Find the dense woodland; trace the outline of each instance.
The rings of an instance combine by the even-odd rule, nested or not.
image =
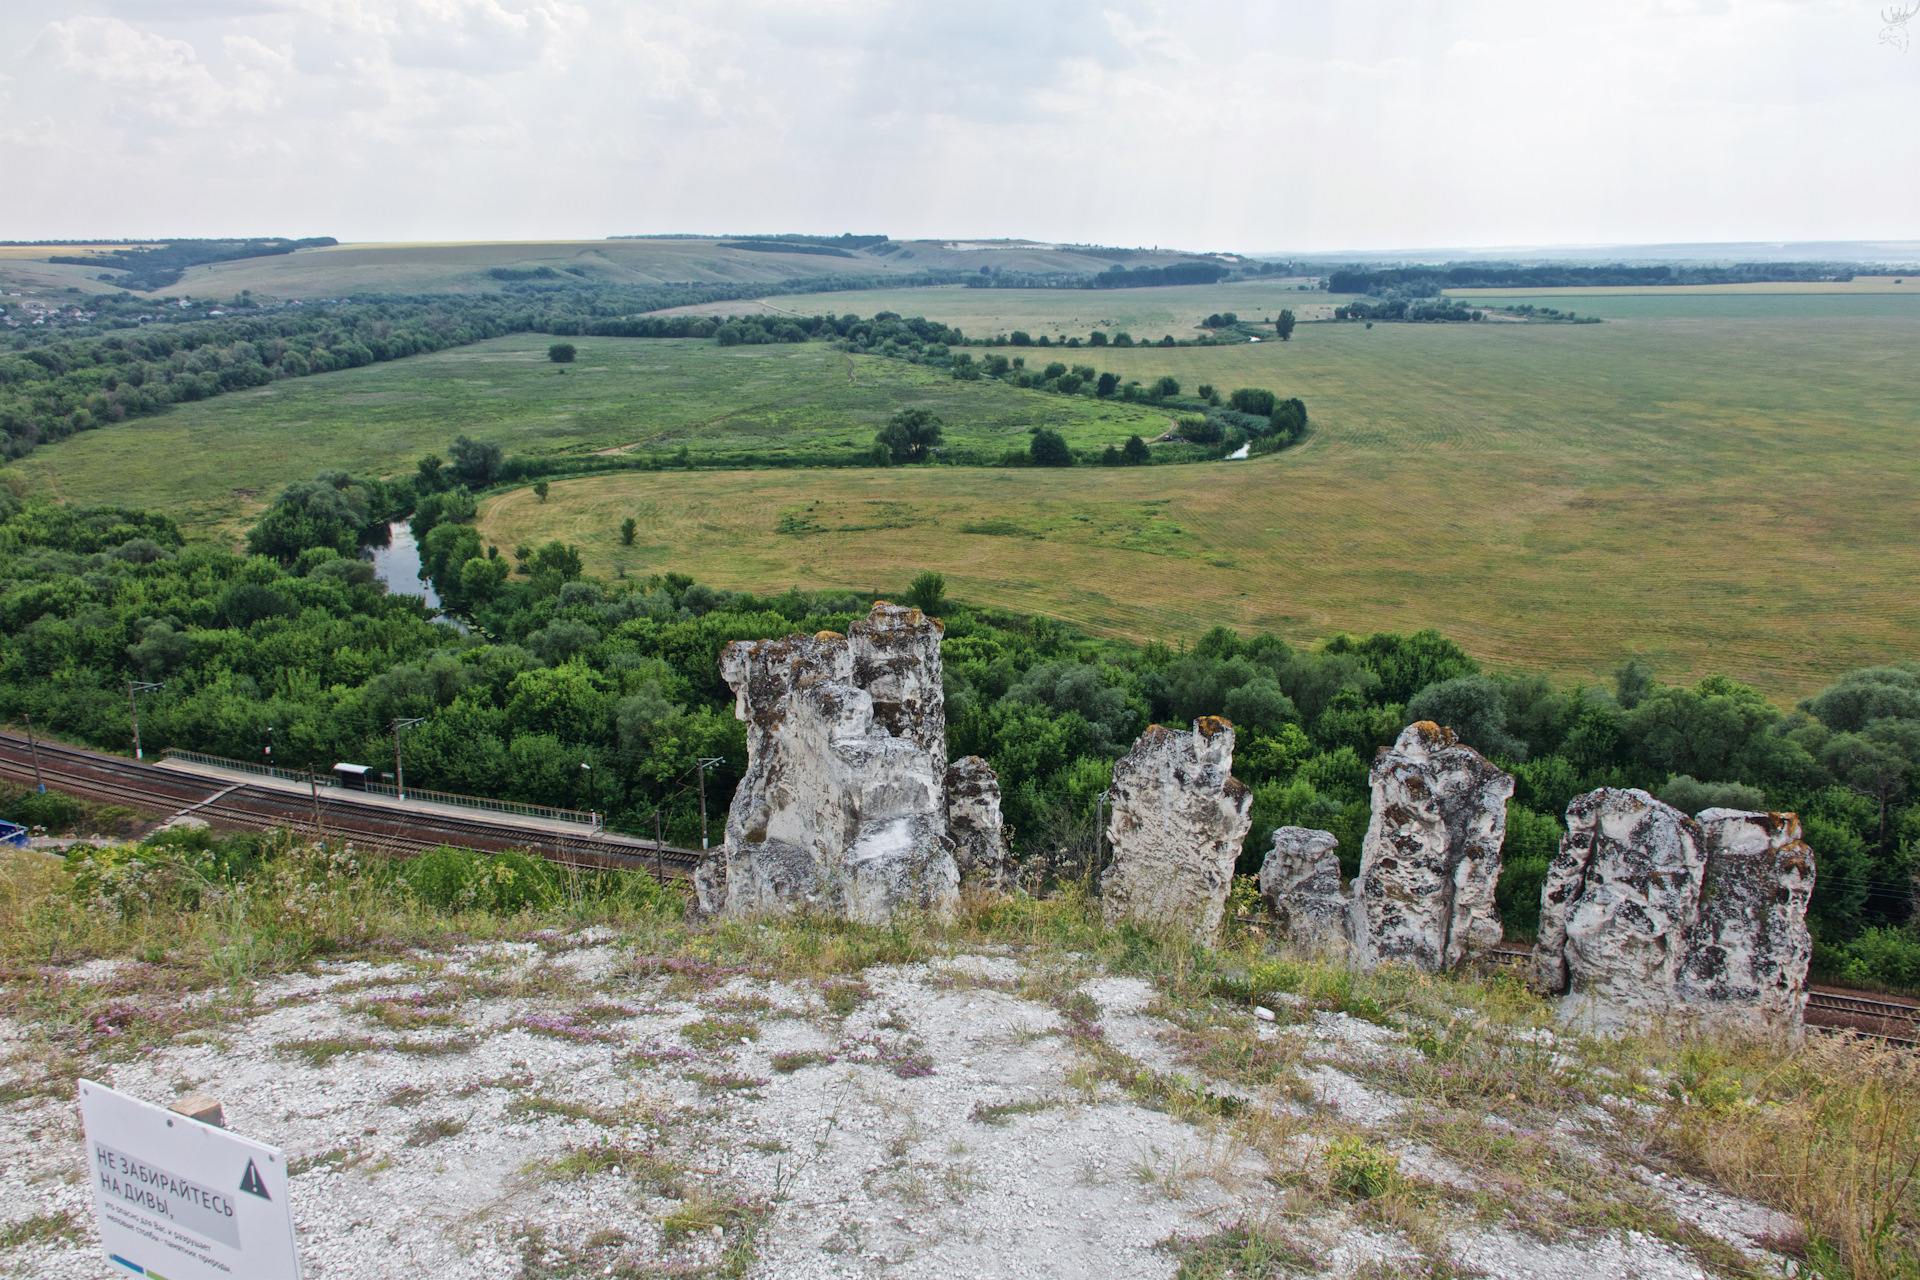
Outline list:
[[[1849,281],[1859,269],[1858,264],[1809,262],[1797,263],[1764,262],[1723,265],[1629,265],[1621,263],[1589,266],[1558,265],[1518,266],[1505,262],[1492,262],[1374,269],[1354,268],[1332,270],[1326,284],[1331,293],[1360,294],[1399,291],[1418,296],[1434,296],[1446,288],[1557,288],[1607,286],[1690,285],[1808,281]]]
[[[424,464],[407,492],[337,474],[291,488],[255,531],[253,556],[184,541],[167,517],[125,510],[68,510],[29,496],[15,475],[0,496],[0,713],[106,749],[130,746],[126,679],[165,683],[141,702],[144,742],[257,759],[272,726],[277,760],[294,765],[389,759],[394,718],[425,717],[403,740],[408,776],[421,786],[605,811],[613,825],[650,832],[656,810],[682,843],[698,839],[694,759],[725,758],[707,782],[719,814],[744,763],[744,736],[716,663],[727,642],[846,627],[871,601],[848,593],[731,594],[677,575],[604,582],[586,580],[573,547],[484,547],[463,482],[502,464],[497,451],[469,441]],[[1666,686],[1643,663],[1626,663],[1605,687],[1557,688],[1543,678],[1490,674],[1441,634],[1338,636],[1315,650],[1217,628],[1201,636],[1139,646],[1087,637],[1051,621],[951,603],[929,573],[907,595],[944,620],[950,750],[985,756],[1000,774],[1018,854],[1039,880],[1082,875],[1092,851],[1093,807],[1115,760],[1147,725],[1221,713],[1240,728],[1235,771],[1254,791],[1254,825],[1240,869],[1254,871],[1275,826],[1296,823],[1334,831],[1351,874],[1368,816],[1368,762],[1412,718],[1441,721],[1516,774],[1500,900],[1512,936],[1530,934],[1541,880],[1570,797],[1598,785],[1642,786],[1691,811],[1718,804],[1796,809],[1820,861],[1813,913],[1822,971],[1861,980],[1920,986],[1920,940],[1909,928],[1920,823],[1920,663],[1852,672],[1790,714],[1726,677]],[[433,619],[418,598],[387,594],[355,552],[409,498],[425,562],[442,597],[472,624],[467,635]]]

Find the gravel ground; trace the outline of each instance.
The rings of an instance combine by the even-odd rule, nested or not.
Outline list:
[[[229,1128],[287,1150],[305,1275],[330,1280],[463,1274],[541,1279],[744,1267],[750,1277],[1171,1277],[1180,1263],[1162,1241],[1203,1236],[1276,1208],[1283,1192],[1267,1161],[1227,1133],[1142,1107],[1112,1085],[1088,1080],[1056,1008],[1015,995],[1022,965],[1009,955],[983,955],[866,971],[859,982],[784,982],[708,969],[674,973],[635,963],[613,938],[588,935],[368,963],[329,964],[259,985],[253,1014],[97,1071],[113,1087],[161,1103],[190,1088],[222,1100]],[[87,1279],[123,1275],[99,1256],[73,1100],[29,1097],[8,1102],[0,1119],[0,1159],[15,1190],[0,1208],[0,1230],[65,1210],[77,1220],[68,1233],[0,1249],[0,1275]],[[1703,1276],[1688,1254],[1657,1238],[1625,1232],[1549,1242],[1480,1223],[1446,1241],[1458,1264],[1496,1276]],[[1277,1113],[1312,1106],[1363,1127],[1389,1124],[1407,1105],[1331,1065],[1404,1038],[1344,1015],[1317,1014],[1308,1025],[1278,1028],[1247,1018],[1247,1037],[1303,1037],[1312,1104],[1213,1085]],[[1105,976],[1083,983],[1110,1046],[1163,1073],[1181,1069],[1147,981]],[[1418,1258],[1405,1240],[1333,1209],[1293,1231],[1330,1275]],[[1697,1185],[1646,1174],[1679,1215],[1761,1258],[1758,1240],[1793,1233],[1777,1215]],[[1471,1186],[1474,1174],[1402,1142],[1402,1167],[1437,1184]],[[25,1029],[0,1019],[0,1054],[11,1056]],[[103,982],[115,969],[98,961],[73,977]]]

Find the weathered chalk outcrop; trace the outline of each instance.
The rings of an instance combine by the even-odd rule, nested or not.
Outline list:
[[[1561,1016],[1570,1022],[1607,1031],[1661,1017],[1679,1021],[1731,1022],[1797,1032],[1801,1025],[1812,942],[1804,919],[1814,882],[1814,861],[1794,814],[1711,809],[1692,819],[1641,791],[1604,789],[1575,798],[1568,810],[1568,830],[1543,886],[1539,937],[1533,961],[1536,986],[1563,997]]]
[[[878,601],[867,618],[852,623],[846,636],[853,684],[872,696],[876,724],[891,736],[912,741],[927,754],[937,773],[944,774],[947,763],[946,732],[940,648],[942,623],[926,618],[919,609]]]
[[[721,659],[722,674],[736,693],[736,715],[748,725],[748,766],[730,807],[724,843],[703,860],[693,877],[700,908],[709,913],[746,914],[811,906],[852,919],[880,922],[902,906],[947,911],[956,900],[958,875],[947,833],[944,744],[936,756],[924,744],[930,721],[944,734],[937,621],[884,604],[876,606],[858,642],[831,632],[728,645]],[[862,672],[880,683],[886,714],[860,681]]]
[[[1605,788],[1576,797],[1567,809],[1567,829],[1543,885],[1538,938],[1534,954],[1534,982],[1544,993],[1563,996],[1562,1019],[1604,1030],[1670,1011],[1677,997],[1676,985],[1696,912],[1708,858],[1700,827],[1693,819],[1642,791]]]
[[[1230,723],[1216,717],[1202,717],[1189,732],[1153,726],[1114,767],[1107,838],[1112,847],[1112,860],[1100,882],[1107,922],[1129,921],[1186,932],[1206,944],[1218,938],[1236,860],[1250,824],[1251,792],[1231,775],[1234,731]]]
[[[1350,941],[1352,899],[1343,887],[1337,853],[1338,839],[1330,832],[1299,827],[1280,827],[1274,832],[1272,845],[1259,872],[1259,889],[1270,910],[1292,939],[1321,950],[1345,947]]]
[[[1371,772],[1372,808],[1352,910],[1353,960],[1364,969],[1388,962],[1408,963],[1431,971],[1455,967],[1470,951],[1491,947],[1503,937],[1493,894],[1500,871],[1506,801],[1513,793],[1514,780],[1434,722],[1418,722],[1404,730],[1393,747],[1380,750]]]
[[[946,770],[945,784],[948,833],[953,844],[955,861],[963,881],[977,882],[994,889],[1010,889],[1013,877],[1001,809],[1001,795],[997,775],[980,756],[967,756],[953,762]]]
[[[1705,840],[1706,870],[1677,983],[1678,995],[1694,1015],[1707,1020],[1737,1022],[1798,1032],[1802,1025],[1812,941],[1804,919],[1815,881],[1815,861],[1795,814],[1708,809],[1695,817]]]

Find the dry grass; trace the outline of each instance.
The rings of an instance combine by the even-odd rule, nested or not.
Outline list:
[[[1321,960],[1276,952],[1250,933],[1217,950],[1100,924],[1097,904],[1072,891],[1050,900],[970,898],[949,924],[904,919],[882,929],[801,917],[698,926],[667,912],[618,918],[629,963],[612,981],[710,992],[744,977],[866,991],[848,976],[869,968],[1005,947],[1023,964],[1021,995],[1057,1010],[1079,1063],[1067,1083],[1087,1098],[1114,1091],[1199,1126],[1211,1140],[1208,1157],[1147,1171],[1172,1195],[1200,1176],[1228,1186],[1250,1158],[1263,1161],[1291,1214],[1344,1214],[1410,1241],[1433,1266],[1445,1268],[1448,1233],[1476,1221],[1548,1236],[1628,1229],[1670,1240],[1717,1274],[1735,1274],[1748,1264],[1684,1219],[1643,1176],[1648,1169],[1681,1174],[1780,1210],[1800,1233],[1771,1243],[1828,1280],[1909,1280],[1920,1272],[1920,1058],[1848,1040],[1816,1038],[1797,1044],[1701,1033],[1595,1042],[1550,1031],[1551,1009],[1507,975],[1438,977],[1391,969],[1361,976]],[[56,984],[16,958],[1,989],[14,1022],[30,1030],[8,1064],[10,1097],[63,1092],[84,1066],[172,1035],[187,992],[224,984],[205,937],[237,945],[244,929],[276,927],[277,914],[228,916],[210,907],[167,917],[102,917],[92,924],[94,954],[125,954],[163,926],[177,937],[180,960],[165,966],[129,964],[109,982]],[[1108,1041],[1084,981],[1101,973],[1149,977],[1178,1071],[1153,1070]],[[375,906],[343,859],[305,863],[308,942],[350,951]],[[68,917],[58,872],[30,864],[12,878],[3,921],[31,946]],[[582,1178],[615,1168],[667,1194],[678,1185],[663,1155],[600,1143],[528,1172],[547,1178]],[[1306,1085],[1308,1071],[1338,1070],[1399,1101],[1399,1117],[1369,1132],[1324,1105]],[[671,1236],[721,1232],[729,1256],[748,1257],[759,1208],[697,1199],[661,1224]],[[1289,1036],[1283,1024],[1333,1010],[1397,1031],[1364,1050]],[[626,1119],[537,1094],[525,1077],[497,1083],[516,1089],[515,1112],[606,1123]],[[1268,1245],[1237,1236],[1182,1255],[1225,1276]],[[753,1033],[753,1023],[710,1014],[691,1033],[719,1051]],[[1409,1153],[1426,1153],[1470,1174],[1470,1187],[1422,1180]],[[353,1036],[283,1046],[316,1062],[373,1046]],[[468,936],[498,936],[538,921],[460,917]],[[1260,1001],[1281,1012],[1281,1035],[1260,1041],[1247,1006]],[[513,990],[575,992],[541,965]],[[760,1088],[757,1078],[707,1075],[711,1093]],[[1031,1108],[986,1101],[975,1118],[990,1124]],[[898,1194],[932,1197],[934,1175],[914,1172]],[[429,1118],[415,1131],[423,1144],[458,1132]],[[431,921],[395,915],[392,926],[424,933]],[[400,1107],[421,1100],[405,1090],[388,1099]],[[750,995],[714,1002],[758,1007]],[[262,943],[262,957],[295,954]],[[450,981],[431,991],[466,995]],[[348,1148],[321,1160],[358,1159]]]

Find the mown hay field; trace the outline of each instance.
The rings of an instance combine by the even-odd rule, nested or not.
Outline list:
[[[879,427],[900,408],[925,407],[943,417],[949,445],[997,452],[1027,446],[1031,426],[1052,426],[1077,448],[1122,442],[1133,432],[1156,437],[1172,425],[1164,411],[1017,389],[997,382],[960,383],[924,365],[848,356],[821,343],[720,348],[710,341],[577,338],[578,360],[563,369],[547,360],[547,335],[520,334],[405,360],[296,379],[178,407],[166,414],[89,431],[36,452],[20,464],[58,495],[82,504],[118,503],[167,510],[196,533],[236,537],[284,484],[335,467],[372,475],[408,472],[426,452],[444,454],[457,433],[499,443],[511,454],[623,450],[784,451],[849,454],[870,450]]]
[[[1306,399],[1315,431],[1298,449],[1249,462],[1132,469],[650,473],[558,482],[545,505],[518,491],[483,507],[484,534],[503,548],[559,537],[581,545],[594,572],[680,570],[725,587],[781,590],[791,585],[897,589],[920,568],[943,570],[955,595],[1067,618],[1101,632],[1174,640],[1220,622],[1311,640],[1342,630],[1441,628],[1493,666],[1592,681],[1630,653],[1647,654],[1668,680],[1722,670],[1786,700],[1854,667],[1914,655],[1920,636],[1920,457],[1912,435],[1920,304],[1902,314],[1625,320],[1601,325],[1307,325],[1287,344],[1101,352],[1098,364],[1134,378],[1170,372],[1189,385],[1262,386]],[[631,514],[642,528],[634,548],[622,549],[615,530]]]

